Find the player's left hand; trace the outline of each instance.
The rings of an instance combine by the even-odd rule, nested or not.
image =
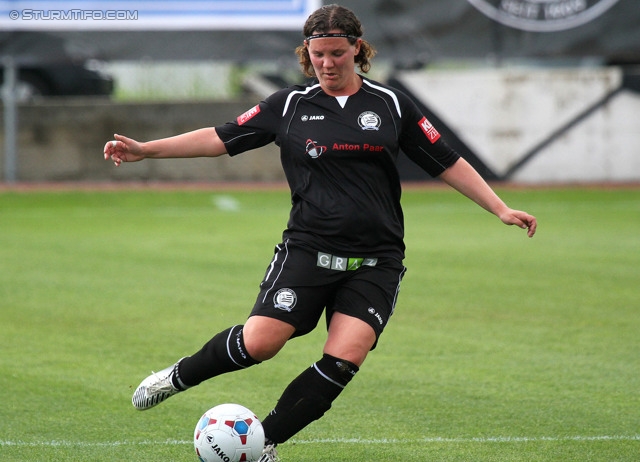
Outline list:
[[[515,225],[523,229],[528,229],[527,234],[529,238],[533,237],[536,232],[537,226],[537,219],[533,216],[523,211],[511,209],[509,209],[503,214],[499,216],[502,222],[508,225]]]

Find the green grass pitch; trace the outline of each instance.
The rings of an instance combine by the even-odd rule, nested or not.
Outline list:
[[[378,346],[329,413],[279,449],[284,461],[640,461],[640,190],[632,188],[604,189],[499,189],[499,193],[511,206],[529,211],[539,218],[539,234],[529,240],[523,230],[509,227],[452,190],[431,188],[406,190],[403,196],[407,229],[407,272],[395,313]],[[193,428],[204,410],[223,402],[239,402],[264,417],[290,379],[319,358],[325,334],[322,323],[311,335],[292,341],[275,359],[247,370],[213,379],[151,410],[138,413],[129,402],[134,389],[145,376],[198,349],[219,330],[244,321],[288,216],[289,194],[283,190],[177,190],[132,189],[116,191],[0,192],[0,461],[196,461],[192,445]]]

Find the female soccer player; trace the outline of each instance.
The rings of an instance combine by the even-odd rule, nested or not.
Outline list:
[[[217,334],[196,353],[143,380],[132,397],[133,405],[140,410],[149,409],[171,396],[218,375],[246,368],[274,357],[291,338],[311,332],[325,311],[328,331],[321,358],[289,384],[263,424],[267,442],[261,462],[277,461],[276,447],[324,414],[357,372],[376,343],[393,312],[404,272],[403,213],[400,203],[401,187],[395,161],[400,150],[432,176],[436,176],[498,217],[503,223],[527,229],[529,238],[536,232],[536,217],[508,207],[468,163],[444,142],[437,130],[404,93],[364,77],[375,51],[363,37],[363,26],[351,10],[334,4],[322,7],[310,15],[303,28],[304,42],[296,51],[305,74],[316,79],[310,84],[281,89],[229,123],[143,143],[120,135],[105,144],[104,157],[117,165],[147,159],[231,156],[275,142],[280,147],[282,164],[291,192],[292,207],[288,224],[269,264],[252,311],[244,325],[236,325]]]

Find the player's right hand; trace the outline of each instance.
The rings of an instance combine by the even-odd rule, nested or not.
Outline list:
[[[136,162],[144,159],[140,143],[130,138],[118,134],[114,134],[115,139],[107,142],[104,147],[104,159],[113,161],[116,167],[120,165],[123,162]]]

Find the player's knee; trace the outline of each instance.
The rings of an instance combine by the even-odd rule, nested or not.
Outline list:
[[[251,343],[246,346],[248,354],[257,361],[263,362],[268,360],[272,358],[281,350],[281,346],[265,344],[255,343]]]
[[[244,344],[248,354],[257,361],[263,362],[272,358],[282,349],[288,338],[269,337],[263,333],[259,335],[253,335],[250,333],[245,332],[244,339]]]
[[[274,357],[284,346],[295,331],[295,327],[275,319],[256,316],[250,318],[244,326],[243,337],[244,345],[248,354],[257,361],[265,361]]]

